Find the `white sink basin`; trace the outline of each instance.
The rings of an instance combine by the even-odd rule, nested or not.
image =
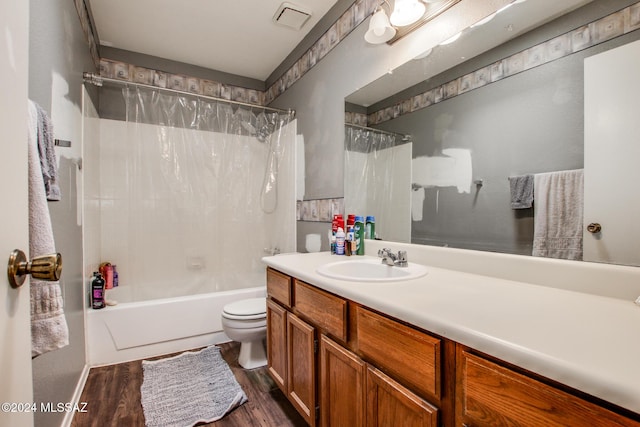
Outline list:
[[[374,282],[385,282],[409,280],[421,277],[427,274],[427,268],[419,264],[409,263],[407,267],[390,266],[382,263],[380,259],[372,259],[354,259],[334,262],[325,264],[317,268],[317,273],[330,278],[349,281]]]

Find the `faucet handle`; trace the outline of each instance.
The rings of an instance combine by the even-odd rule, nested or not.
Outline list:
[[[398,261],[403,262],[407,262],[407,252],[405,251],[399,251],[398,254]]]
[[[379,250],[378,251],[378,257],[383,258],[391,253],[390,249],[386,248],[384,248]]]

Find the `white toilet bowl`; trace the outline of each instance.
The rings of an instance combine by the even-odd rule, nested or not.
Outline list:
[[[254,298],[237,301],[224,306],[222,314],[222,320],[223,330],[230,339],[241,343],[240,351],[238,361],[241,366],[246,369],[253,369],[267,364],[267,361],[264,342],[266,337],[266,298]]]

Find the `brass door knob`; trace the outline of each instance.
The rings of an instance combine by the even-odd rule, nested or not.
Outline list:
[[[55,281],[59,280],[62,270],[62,259],[60,253],[44,255],[33,258],[31,261],[27,261],[26,255],[23,251],[16,249],[11,254],[9,259],[7,272],[9,282],[13,288],[19,288],[24,282],[28,273],[34,278],[46,281]]]
[[[591,233],[599,233],[602,229],[601,225],[598,223],[590,223],[587,227],[587,231],[589,231]]]

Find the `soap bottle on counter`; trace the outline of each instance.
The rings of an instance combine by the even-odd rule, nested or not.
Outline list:
[[[345,247],[345,255],[347,256],[351,256],[354,252],[355,254],[355,247],[353,226],[349,226],[346,234]]]
[[[336,255],[345,255],[345,244],[346,236],[342,227],[339,227],[336,233]]]

